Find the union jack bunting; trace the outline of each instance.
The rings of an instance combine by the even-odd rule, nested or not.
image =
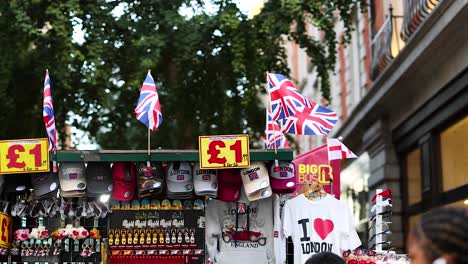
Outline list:
[[[282,134],[281,129],[278,123],[272,119],[271,115],[267,109],[266,114],[266,127],[264,135],[264,141],[265,149],[284,148],[290,148],[287,139],[283,133]]]
[[[57,137],[56,133],[55,122],[54,114],[53,103],[51,92],[50,77],[49,79],[48,69],[46,72],[44,83],[43,107],[43,120],[45,125],[48,138],[49,146],[49,151],[57,150],[56,149]]]
[[[137,105],[135,109],[136,118],[150,129],[154,131],[161,125],[162,121],[162,116],[159,99],[155,83],[149,70],[146,78],[141,88],[140,96]]]
[[[337,121],[337,114],[333,111],[317,104],[309,100],[311,107],[306,109],[302,112],[289,117],[283,120],[282,127],[282,132],[285,133],[303,135],[327,135],[335,125]]]
[[[280,74],[268,73],[267,75],[269,91],[271,103],[271,108],[272,116],[273,120],[278,120],[286,118],[293,115],[297,113],[303,112],[305,108],[310,107],[309,100],[298,92],[294,84],[288,79],[284,76]]]

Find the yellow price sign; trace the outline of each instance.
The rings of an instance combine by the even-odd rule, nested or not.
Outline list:
[[[10,248],[12,229],[12,217],[4,213],[0,212],[0,247],[5,248]]]
[[[244,168],[250,166],[249,139],[248,135],[220,135],[216,136],[199,136],[199,151],[200,169],[213,169],[236,168]]]
[[[49,163],[48,140],[45,138],[41,138],[37,139],[6,140],[0,141],[0,174],[24,173],[45,172],[49,172]]]

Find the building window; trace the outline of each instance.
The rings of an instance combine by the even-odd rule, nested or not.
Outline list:
[[[406,169],[407,181],[408,191],[407,195],[408,199],[408,205],[410,206],[421,201],[422,200],[421,179],[421,153],[419,148],[417,148],[412,151],[406,156]]]
[[[440,140],[442,183],[442,191],[445,192],[462,186],[468,183],[468,129],[468,115],[442,132],[440,135]]]

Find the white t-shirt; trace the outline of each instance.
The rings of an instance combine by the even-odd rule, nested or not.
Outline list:
[[[332,252],[341,256],[342,251],[358,248],[361,244],[355,228],[350,210],[346,205],[330,195],[314,200],[309,200],[302,194],[286,202],[283,210],[284,214],[283,219],[283,230],[285,237],[291,236],[294,246],[294,264],[303,264],[313,254],[325,251]]]

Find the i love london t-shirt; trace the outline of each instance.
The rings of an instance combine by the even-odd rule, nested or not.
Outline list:
[[[330,195],[314,200],[309,200],[302,194],[286,202],[284,207],[283,230],[285,237],[291,236],[294,246],[294,264],[303,264],[313,254],[325,251],[332,252],[341,256],[341,252],[350,249],[354,249],[361,245],[360,241],[355,228],[350,210],[345,204]]]

